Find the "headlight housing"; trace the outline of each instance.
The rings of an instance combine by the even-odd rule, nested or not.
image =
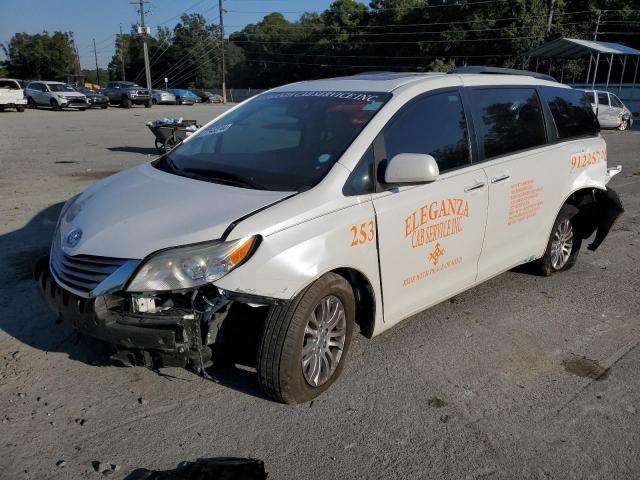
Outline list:
[[[246,261],[256,249],[259,241],[259,236],[250,236],[238,240],[226,242],[218,241],[168,249],[155,254],[148,259],[137,272],[127,288],[128,292],[142,292],[180,290],[201,286],[218,280]]]

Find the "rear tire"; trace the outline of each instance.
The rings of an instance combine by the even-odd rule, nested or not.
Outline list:
[[[579,212],[577,208],[571,205],[565,204],[561,209],[554,223],[544,256],[536,262],[538,271],[544,276],[549,276],[558,272],[567,270],[573,267],[577,260],[582,241],[574,220],[575,216]]]
[[[17,112],[23,112],[25,111],[25,107],[23,106],[17,106],[16,108]]]
[[[158,103],[156,99],[152,99],[152,103],[153,105],[157,105],[157,103]]]
[[[28,97],[27,100],[27,108],[36,109],[37,109],[37,105],[34,100],[30,97]]]
[[[108,104],[100,107],[103,109],[107,109],[109,105]]]
[[[315,398],[329,388],[338,377],[344,368],[355,321],[355,300],[351,286],[343,277],[330,272],[319,279],[297,296],[285,304],[272,306],[265,321],[257,353],[257,369],[260,385],[265,394],[277,401],[292,404],[305,402]]]

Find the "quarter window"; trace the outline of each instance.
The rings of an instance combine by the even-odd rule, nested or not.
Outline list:
[[[498,88],[496,89],[475,89],[471,91],[478,125],[478,135],[479,143],[483,146],[485,159],[491,158],[546,144],[546,137],[544,119],[540,102],[535,89],[529,88]]]
[[[590,102],[590,96],[594,94],[568,88],[559,88],[547,87],[543,89],[543,95],[549,106],[557,131],[558,139],[564,139],[587,135],[591,136],[597,134],[599,129],[599,125]]]
[[[470,159],[467,126],[462,102],[458,92],[446,92],[428,96],[414,102],[404,109],[385,130],[384,134],[387,156],[388,160],[401,153],[412,153],[427,154],[434,157],[441,172],[466,165],[470,163]]]

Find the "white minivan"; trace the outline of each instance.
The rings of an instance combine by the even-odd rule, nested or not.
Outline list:
[[[61,212],[49,256],[36,264],[35,274],[43,295],[58,315],[82,331],[118,346],[114,357],[124,364],[191,366],[204,374],[224,342],[224,332],[252,313],[260,329],[255,364],[263,392],[280,402],[295,403],[311,400],[329,387],[342,371],[354,329],[371,338],[408,317],[514,267],[531,261],[543,276],[572,267],[583,241],[594,235],[588,248],[596,250],[623,209],[618,196],[606,184],[619,169],[607,167],[607,148],[585,94],[529,72],[471,67],[444,74],[380,73],[294,83],[258,95],[224,113],[161,158],[104,179],[68,201]]]

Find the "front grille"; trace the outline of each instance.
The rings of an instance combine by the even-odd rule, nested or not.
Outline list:
[[[79,98],[69,98],[68,100],[69,104],[84,104],[87,102],[83,99]]]
[[[124,259],[84,255],[68,256],[56,245],[52,248],[50,265],[52,272],[61,284],[79,293],[88,294],[94,290],[99,284],[123,265],[128,260]]]

